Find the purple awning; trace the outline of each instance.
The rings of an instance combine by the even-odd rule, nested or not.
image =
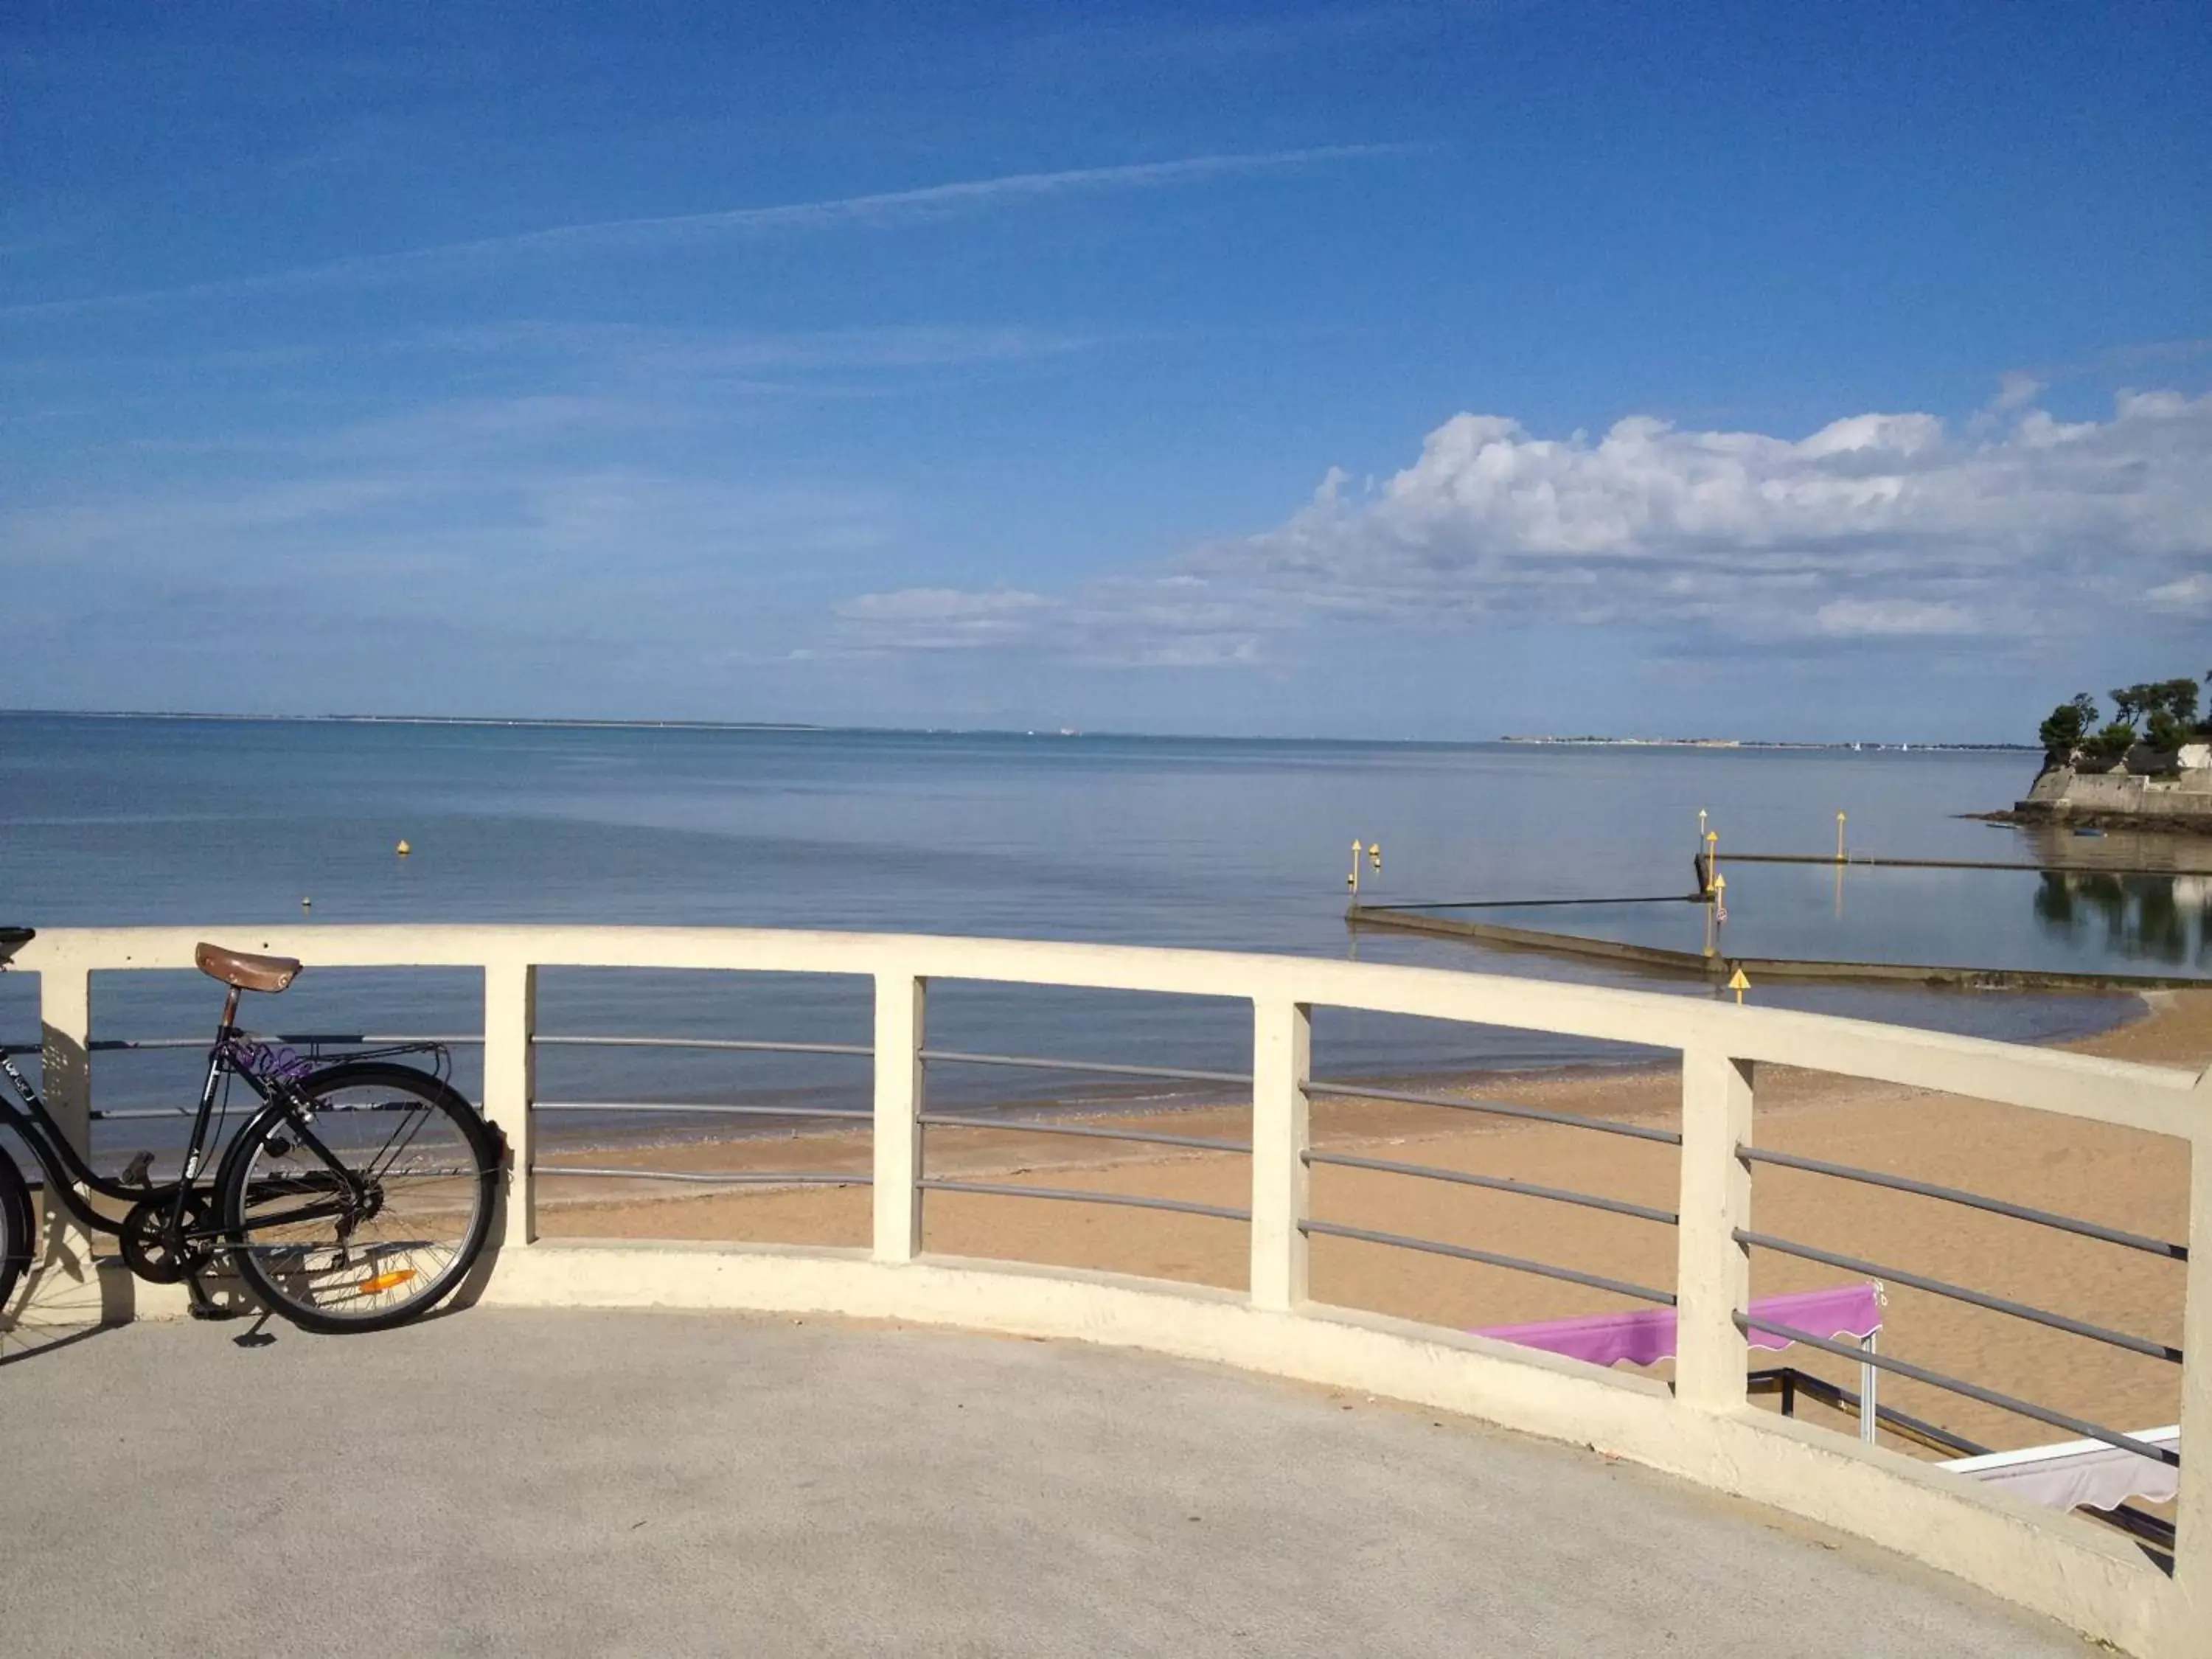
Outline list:
[[[1674,1308],[1649,1309],[1473,1329],[1471,1334],[1549,1351],[1605,1367],[1625,1360],[1646,1366],[1674,1354],[1678,1317]],[[1750,1315],[1823,1336],[1861,1341],[1881,1328],[1881,1292],[1879,1284],[1870,1281],[1844,1286],[1760,1297],[1750,1302]],[[1754,1328],[1747,1338],[1752,1346],[1777,1350],[1790,1346],[1789,1339]]]

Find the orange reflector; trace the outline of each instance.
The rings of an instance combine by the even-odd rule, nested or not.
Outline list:
[[[357,1293],[363,1295],[374,1294],[399,1286],[416,1276],[414,1269],[398,1269],[374,1276],[362,1281],[355,1287]]]

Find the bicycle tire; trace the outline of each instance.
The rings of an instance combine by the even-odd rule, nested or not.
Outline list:
[[[5,1314],[18,1282],[31,1265],[33,1248],[34,1213],[28,1187],[8,1148],[0,1146],[0,1315]]]
[[[263,1306],[308,1331],[338,1334],[386,1329],[426,1315],[458,1286],[473,1266],[488,1237],[504,1149],[500,1138],[458,1091],[427,1073],[391,1062],[353,1062],[314,1073],[259,1112],[230,1145],[218,1179],[218,1202],[227,1255]]]

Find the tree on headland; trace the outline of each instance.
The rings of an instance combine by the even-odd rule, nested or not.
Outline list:
[[[2119,720],[2133,726],[2141,719],[2144,742],[2153,750],[2172,753],[2189,740],[2197,720],[2198,695],[2197,681],[2186,678],[2138,684],[2112,692]]]
[[[2038,735],[2047,753],[2056,757],[2067,757],[2081,745],[2085,736],[2099,718],[2100,711],[2095,702],[2086,691],[2059,705],[2042,723]]]
[[[2107,760],[2121,760],[2138,742],[2138,734],[2134,725],[2124,720],[2116,720],[2085,739],[2080,746],[2081,753],[2093,757]]]
[[[2155,705],[2147,708],[2146,742],[2154,749],[2169,752],[2178,750],[2191,738],[2197,723],[2198,693],[2194,679],[2173,679],[2147,689],[2164,695]]]
[[[2077,754],[2100,759],[2119,760],[2139,744],[2161,753],[2172,753],[2191,741],[2212,736],[2212,721],[2198,721],[2199,692],[2197,680],[2185,678],[2113,689],[2116,718],[2099,729],[2100,710],[2088,693],[2078,693],[2042,721],[2038,736],[2048,755],[2055,763],[2065,763]]]

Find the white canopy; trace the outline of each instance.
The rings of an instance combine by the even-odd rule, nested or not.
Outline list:
[[[2063,1510],[2082,1506],[2109,1510],[2134,1498],[2164,1503],[2178,1496],[2179,1471],[2174,1465],[2155,1461],[2097,1439],[2083,1439],[1948,1461],[1939,1467],[2001,1486],[2033,1502]],[[2163,1449],[2179,1449],[2179,1425],[2135,1431],[2130,1437]]]

